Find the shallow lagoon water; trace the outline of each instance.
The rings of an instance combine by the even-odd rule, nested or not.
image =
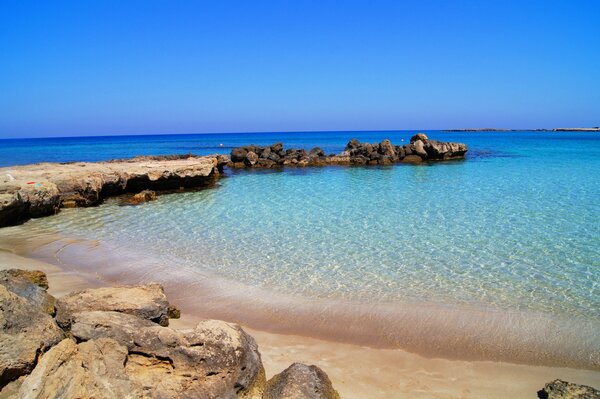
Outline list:
[[[389,306],[425,303],[448,308],[465,307],[496,312],[523,312],[566,320],[575,328],[585,325],[585,350],[600,351],[600,336],[595,329],[600,323],[600,136],[593,133],[518,133],[429,135],[442,140],[460,140],[470,145],[468,160],[426,165],[398,165],[386,167],[334,167],[261,171],[232,171],[212,189],[159,196],[158,200],[138,207],[120,206],[115,198],[96,208],[65,210],[61,215],[31,221],[22,226],[5,229],[0,234],[31,235],[55,234],[99,241],[111,248],[111,254],[134,252],[158,262],[166,268],[154,275],[196,270],[269,293],[323,301]],[[411,133],[381,134],[371,140],[409,138]],[[339,136],[327,143],[331,151],[340,149]]]

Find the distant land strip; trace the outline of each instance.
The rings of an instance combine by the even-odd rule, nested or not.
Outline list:
[[[444,132],[503,132],[524,131],[547,132],[600,132],[600,127],[590,127],[588,128],[561,128],[545,129],[541,128],[537,129],[514,129],[492,128],[475,128],[455,129],[451,129],[441,130]]]

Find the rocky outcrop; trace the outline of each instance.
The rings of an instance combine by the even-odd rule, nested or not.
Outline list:
[[[294,363],[284,371],[271,378],[267,383],[264,394],[263,399],[340,399],[340,395],[333,387],[326,373],[316,366],[309,366],[299,363]]]
[[[5,278],[7,274],[3,273],[2,282],[0,286],[0,388],[15,379],[30,372],[34,367],[39,356],[52,346],[64,339],[64,333],[48,313],[47,301],[53,301],[46,297],[45,289],[31,282],[27,283],[18,277],[13,280],[13,284]]]
[[[267,168],[287,166],[295,166],[299,167],[308,166],[341,165],[387,165],[402,162],[415,163],[456,159],[463,159],[468,149],[465,144],[459,143],[442,142],[435,140],[429,140],[425,134],[419,133],[412,137],[410,143],[402,146],[394,145],[388,139],[378,143],[363,143],[355,139],[349,141],[343,152],[339,154],[326,155],[321,148],[316,147],[309,151],[302,149],[289,149],[285,150],[281,142],[270,146],[258,146],[252,145],[233,149],[228,166],[236,168]]]
[[[92,311],[75,314],[71,330],[72,335],[78,342],[99,340],[107,338],[114,340],[127,349],[127,355],[125,373],[128,379],[143,390],[152,390],[154,397],[168,397],[172,398],[189,397],[225,398],[229,397],[260,398],[265,385],[265,376],[256,342],[237,325],[213,320],[202,321],[193,329],[177,331],[140,318],[132,315],[115,312]]]
[[[44,273],[18,270],[0,271],[0,397],[33,398],[235,398],[261,399],[267,385],[264,370],[256,342],[238,325],[215,320],[202,320],[194,328],[177,330],[167,327],[167,316],[179,317],[179,310],[169,304],[159,284],[90,289],[70,294],[56,301],[56,318],[66,331],[62,330],[46,309],[47,281]],[[296,364],[271,380],[268,386],[269,398],[339,398],[324,372],[316,367]]]
[[[546,384],[544,388],[537,393],[539,399],[600,399],[600,390],[588,386],[575,384],[558,379]]]
[[[157,196],[156,192],[152,190],[144,190],[134,195],[128,200],[128,204],[134,205],[138,205],[145,202],[152,201],[156,200]]]
[[[87,162],[65,163],[46,163],[0,168],[0,227],[21,223],[30,218],[54,214],[62,207],[92,206],[97,204],[107,197],[128,192],[137,192],[147,189],[155,190],[178,189],[182,187],[197,187],[209,183],[212,177],[217,175],[224,165],[218,156],[200,157],[186,156],[141,157],[131,159],[92,163]]]
[[[149,320],[163,326],[168,326],[169,303],[161,285],[155,283],[135,286],[105,287],[74,292],[59,299],[56,304],[56,320],[61,327],[68,329],[71,325],[74,313],[88,311],[112,311],[134,315],[142,319]]]

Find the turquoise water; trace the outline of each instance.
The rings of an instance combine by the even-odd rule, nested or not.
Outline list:
[[[158,200],[138,207],[120,206],[114,199],[96,208],[68,210],[57,216],[31,221],[22,226],[6,229],[10,234],[58,232],[63,235],[98,240],[109,245],[116,253],[134,250],[179,270],[205,270],[215,276],[277,294],[359,303],[411,304],[423,303],[514,312],[521,311],[600,323],[600,135],[583,133],[544,133],[530,132],[481,134],[432,132],[432,138],[465,141],[470,147],[467,160],[423,166],[401,165],[386,167],[335,167],[266,171],[229,171],[215,189],[159,196]],[[332,138],[318,138],[335,152],[351,135],[337,132]],[[410,137],[410,132],[370,134],[371,142],[389,137],[396,141]],[[274,141],[271,136],[245,142]],[[310,141],[307,137],[296,137],[297,142]],[[597,334],[592,346],[600,344]]]

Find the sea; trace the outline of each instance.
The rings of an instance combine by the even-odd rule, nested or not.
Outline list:
[[[185,307],[203,314],[285,333],[304,334],[383,347],[400,347],[435,356],[515,361],[528,363],[600,368],[600,134],[593,132],[461,132],[423,131],[432,139],[467,143],[469,150],[465,160],[419,165],[295,168],[266,170],[230,170],[211,188],[158,196],[158,200],[138,206],[123,206],[119,199],[110,199],[96,207],[63,210],[59,215],[29,221],[23,225],[0,229],[0,242],[17,239],[34,256],[46,257],[70,269],[118,282],[161,281]],[[417,131],[250,133],[19,139],[0,140],[0,166],[44,162],[97,161],[141,155],[230,153],[231,149],[246,144],[268,145],[282,141],[287,149],[320,147],[327,153],[340,153],[351,138],[374,143],[387,138],[395,144],[406,144]],[[47,238],[41,246],[34,238]]]

